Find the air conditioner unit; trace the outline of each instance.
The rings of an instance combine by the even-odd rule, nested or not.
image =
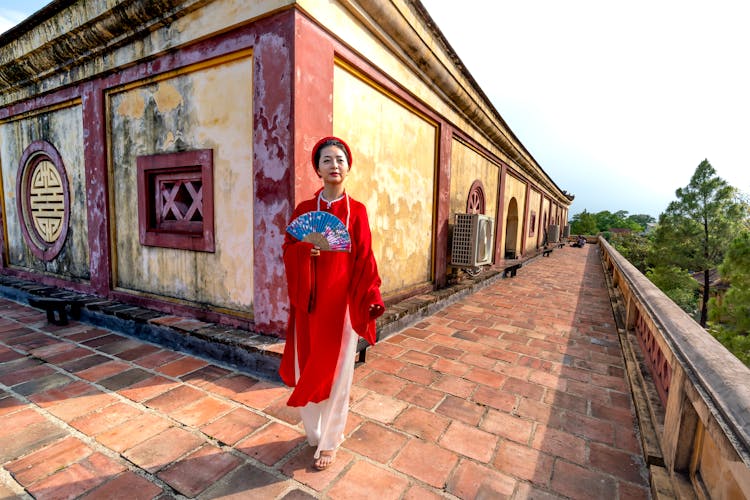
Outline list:
[[[493,256],[494,240],[494,218],[480,214],[470,214],[456,213],[455,218],[455,223],[453,231],[451,251],[451,265],[457,267],[477,267],[482,265],[491,264]]]
[[[556,243],[559,241],[560,237],[560,229],[559,225],[555,224],[553,224],[549,226],[548,233],[548,242],[551,243]]]

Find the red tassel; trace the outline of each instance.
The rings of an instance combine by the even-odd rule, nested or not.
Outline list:
[[[312,312],[315,306],[316,296],[316,264],[317,260],[314,256],[311,260],[310,277],[311,286],[309,303],[308,306],[308,313]]]

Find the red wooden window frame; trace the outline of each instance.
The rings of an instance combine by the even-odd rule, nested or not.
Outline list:
[[[137,158],[139,237],[141,245],[209,252],[215,252],[214,233],[213,189],[213,157],[211,148],[191,151],[141,156]]]

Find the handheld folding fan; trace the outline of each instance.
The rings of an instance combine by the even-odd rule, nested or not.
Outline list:
[[[343,222],[335,216],[327,212],[321,211],[312,211],[301,215],[292,221],[287,228],[286,231],[298,240],[312,243],[322,250],[333,251],[342,251],[347,252],[351,251],[351,241],[349,233]]]

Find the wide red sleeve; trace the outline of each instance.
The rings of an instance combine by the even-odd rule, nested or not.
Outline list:
[[[295,367],[294,363],[296,347],[298,341],[299,327],[296,323],[297,311],[309,311],[314,289],[314,269],[310,252],[313,246],[311,243],[299,241],[287,233],[282,248],[290,304],[288,325],[285,346],[279,371],[281,378],[287,386],[296,386]],[[297,207],[292,216],[291,221],[302,212],[301,207]]]
[[[350,316],[353,327],[356,333],[367,340],[372,346],[377,340],[375,319],[384,312],[384,305],[380,291],[381,281],[372,249],[372,238],[367,213],[363,204],[352,205],[352,211],[356,211],[352,226],[355,257],[350,288]],[[378,305],[381,307],[375,315],[370,314],[370,305]]]
[[[311,251],[314,245],[308,242],[295,241],[289,243],[285,242],[283,256],[286,274],[289,299],[292,306],[303,311],[308,311],[314,286],[314,278],[312,262]]]

